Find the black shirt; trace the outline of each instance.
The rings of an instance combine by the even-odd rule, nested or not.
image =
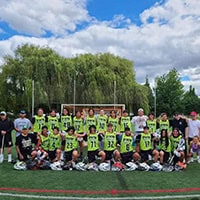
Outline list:
[[[182,118],[181,118],[178,120],[174,118],[171,122],[172,129],[175,130],[173,129],[178,128],[182,133],[185,138],[185,130],[188,125],[187,124],[186,120]]]

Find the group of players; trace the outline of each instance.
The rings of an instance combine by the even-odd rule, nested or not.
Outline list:
[[[71,116],[67,108],[63,108],[62,113],[58,118],[56,110],[52,109],[48,116],[44,114],[43,109],[39,108],[36,114],[30,122],[27,118],[24,110],[20,110],[20,117],[14,121],[13,127],[16,131],[16,148],[18,156],[18,160],[22,161],[33,160],[37,159],[37,165],[41,165],[44,160],[48,160],[52,163],[56,162],[75,163],[86,158],[88,163],[93,163],[97,161],[101,163],[106,162],[120,162],[124,165],[130,161],[144,163],[152,162],[156,163],[158,162],[162,165],[168,162],[170,157],[173,157],[173,166],[179,162],[183,164],[188,163],[192,160],[194,154],[197,154],[197,161],[200,162],[200,144],[199,140],[200,126],[200,122],[196,119],[197,113],[192,111],[190,120],[178,114],[176,114],[173,120],[167,120],[167,113],[163,113],[159,119],[155,119],[153,112],[146,117],[142,108],[138,109],[138,115],[130,118],[127,110],[123,111],[122,116],[119,117],[113,109],[108,117],[102,109],[97,116],[92,108],[89,109],[87,116],[82,115],[82,111],[77,111],[74,117]],[[4,142],[5,147],[11,148],[12,142],[6,138]],[[193,129],[193,133],[188,133],[188,127]],[[7,114],[4,112],[0,112],[1,117]],[[1,147],[4,134],[1,134]],[[0,131],[2,131],[2,126],[0,121]],[[198,133],[194,131],[194,129],[198,129]],[[9,155],[8,160],[10,161]]]

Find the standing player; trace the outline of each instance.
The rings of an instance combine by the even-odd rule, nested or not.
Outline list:
[[[63,108],[62,114],[60,118],[61,127],[61,131],[66,131],[71,125],[72,127],[72,117],[71,117],[68,109],[67,108]]]
[[[97,122],[97,118],[96,120],[94,109],[90,108],[88,111],[88,117],[87,115],[86,120],[85,125],[86,123],[85,128],[85,133],[88,133],[89,129],[90,126],[94,125],[96,128]]]
[[[61,144],[62,138],[58,127],[54,127],[52,133],[50,133],[49,138],[49,152],[48,152],[51,163],[52,162],[60,161],[61,155]]]
[[[117,133],[118,131],[119,133],[119,119],[116,114],[116,111],[112,110],[110,113],[110,115],[108,119],[108,123],[113,125],[113,132]]]
[[[6,112],[2,111],[0,114],[0,148],[2,147],[2,143],[4,139],[4,141],[3,148],[5,147],[7,148],[8,158],[8,162],[11,162],[12,160],[12,145],[13,147],[12,139],[12,135],[11,133],[14,128],[14,126],[13,122],[9,119],[8,120]],[[3,162],[4,158],[3,154],[0,162]],[[0,150],[0,152],[3,152],[3,149],[1,149]]]
[[[136,144],[137,144],[136,148],[136,152],[134,156],[135,160],[139,160],[141,157],[141,161],[144,162],[148,162],[149,160],[149,155],[154,157],[154,162],[157,162],[158,160],[159,153],[154,147],[154,139],[153,134],[149,133],[149,127],[145,126],[144,129],[143,133],[142,133],[136,137]]]
[[[32,160],[36,157],[37,153],[37,150],[36,152],[35,147],[37,143],[37,136],[35,134],[31,133],[29,133],[29,127],[25,126],[22,129],[21,133],[16,139],[16,150],[18,155],[18,159],[21,161],[26,161],[30,159]]]
[[[25,126],[27,126],[30,131],[32,129],[32,125],[31,121],[27,118],[26,119],[26,114],[25,110],[20,110],[19,114],[19,118],[15,119],[14,122],[14,127],[16,131],[16,137],[18,137],[22,132],[22,128]]]
[[[52,109],[49,116],[46,117],[47,126],[49,131],[52,132],[53,132],[54,127],[59,127],[59,120],[56,114],[56,110],[54,109]]]
[[[105,133],[107,128],[107,116],[105,114],[104,110],[100,110],[100,113],[98,117],[97,118],[97,129],[98,133]]]
[[[79,142],[80,150],[79,148],[80,152],[80,157],[82,160],[83,151],[84,147],[86,147],[87,146],[85,141],[84,140],[85,133],[84,132],[84,122],[82,116],[81,118],[81,113],[82,112],[78,111],[77,110],[76,115],[73,119],[73,122],[75,130],[75,134],[77,138],[78,144]]]
[[[131,129],[132,128],[131,124],[130,117],[128,114],[128,110],[124,110],[120,119],[120,132],[123,133],[125,132],[125,130],[127,127]]]
[[[138,115],[133,117],[131,122],[132,122],[134,129],[135,137],[140,134],[144,132],[142,131],[145,129],[142,129],[146,126],[146,122],[148,118],[145,114],[144,116],[144,110],[141,108],[139,108],[138,111]]]
[[[152,133],[156,133],[157,127],[157,122],[155,118],[154,113],[150,113],[148,116],[148,118],[146,122],[146,123],[149,128],[149,132]]]
[[[37,116],[36,114],[32,119],[33,128],[33,132],[37,135],[39,133],[41,133],[42,129],[42,128],[45,124],[45,119],[44,112],[42,108],[39,108],[37,112]]]
[[[161,119],[159,121],[158,119],[159,127],[160,132],[162,129],[166,129],[168,132],[172,132],[171,131],[170,121],[169,121],[166,113],[162,113],[161,115]]]

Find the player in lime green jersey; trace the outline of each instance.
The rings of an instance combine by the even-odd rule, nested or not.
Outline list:
[[[65,162],[69,162],[76,161],[78,159],[79,155],[77,150],[78,146],[77,137],[76,139],[75,132],[75,128],[72,126],[71,125],[68,129],[63,141],[62,144],[64,147],[65,154],[64,152],[64,154]]]
[[[88,111],[88,115],[85,120],[85,132],[86,134],[89,130],[89,128],[92,124],[93,125],[96,127],[97,123],[97,120],[95,114],[94,109],[90,108]]]
[[[166,113],[162,113],[161,116],[161,118],[162,119],[158,120],[160,132],[162,129],[167,129],[168,132],[171,132],[172,131],[172,127],[170,125],[170,121],[169,121]]]
[[[136,161],[140,159],[141,157],[141,161],[144,162],[148,162],[149,160],[149,155],[154,157],[154,162],[157,162],[158,160],[159,153],[154,147],[154,139],[153,134],[149,133],[149,127],[145,126],[144,129],[143,133],[142,133],[136,137],[136,152],[134,156],[134,157]]]
[[[80,150],[79,148],[80,152],[80,158],[82,159],[83,150],[87,145],[85,141],[84,140],[85,133],[84,132],[84,121],[81,115],[81,111],[77,111],[76,114],[77,115],[73,118],[73,122],[75,130],[75,134],[77,138],[78,144],[79,142]]]
[[[118,133],[119,131],[119,119],[116,114],[116,111],[112,110],[110,113],[110,115],[108,119],[108,123],[113,125],[113,132]]]
[[[33,131],[35,134],[40,133],[41,133],[42,129],[42,128],[45,124],[47,122],[45,122],[46,120],[45,119],[44,112],[42,108],[39,108],[37,111],[37,115],[36,115],[32,118],[33,130]]]
[[[170,156],[171,148],[171,142],[169,138],[168,133],[166,129],[162,129],[160,135],[160,137],[158,143],[158,147],[157,145],[158,149],[160,158],[160,164],[163,164],[167,162]]]
[[[50,160],[52,161],[50,162],[60,161],[61,153],[61,144],[62,138],[58,127],[54,127],[53,130],[54,131],[49,134],[49,152],[48,152]]]
[[[118,161],[120,158],[120,154],[118,150],[117,149],[117,136],[115,132],[113,130],[113,126],[112,124],[108,124],[107,126],[107,130],[104,134],[104,151],[106,155],[106,159],[104,160],[109,161],[110,161],[113,157],[115,161]]]
[[[157,120],[155,118],[154,113],[150,113],[148,116],[148,118],[146,122],[146,123],[149,128],[149,132],[152,133],[156,133],[157,127]]]
[[[59,121],[61,124],[61,131],[65,131],[69,128],[68,127],[72,126],[72,117],[71,117],[68,109],[67,108],[63,108],[62,114]]]
[[[97,130],[99,133],[103,133],[106,132],[107,126],[107,117],[108,119],[107,114],[106,116],[104,110],[100,110],[100,112],[97,118]]]
[[[130,128],[128,127],[126,127],[124,131],[126,132],[123,133],[118,135],[117,139],[119,144],[120,144],[120,153],[121,161],[124,165],[125,164],[133,160],[134,153],[133,150],[133,141],[134,143],[133,134],[131,132]]]
[[[129,127],[131,130],[132,128],[130,117],[128,114],[128,111],[126,110],[124,110],[122,115],[120,119],[120,131],[121,133],[125,132],[125,128]]]
[[[89,131],[87,135],[87,140],[88,152],[87,156],[88,154],[88,159],[89,163],[95,162],[96,160],[96,156],[101,157],[101,161],[102,163],[105,159],[105,155],[104,151],[100,150],[99,149],[99,140],[101,140],[101,136],[100,138],[96,131],[96,126],[92,125],[89,127]]]
[[[56,115],[56,110],[54,109],[52,109],[49,115],[49,117],[48,115],[46,119],[48,130],[51,132],[53,132],[54,127],[59,127],[59,120],[57,116]]]

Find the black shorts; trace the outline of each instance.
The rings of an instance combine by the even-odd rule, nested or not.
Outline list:
[[[133,152],[131,151],[132,152],[122,153],[120,155],[122,160],[120,161],[124,164],[125,164],[131,161],[132,161],[133,157]]]
[[[72,160],[73,150],[69,151],[64,153],[64,158],[66,162],[71,161]]]
[[[20,159],[19,155],[18,154],[18,159],[21,161],[26,161],[31,159],[31,156],[32,150],[28,150],[24,151],[21,151],[22,156],[23,154],[23,159]]]
[[[56,157],[56,150],[52,151],[48,151],[49,158],[50,160],[54,160]]]
[[[95,158],[99,156],[99,154],[100,151],[99,150],[94,150],[96,151],[88,151],[88,159],[89,163],[93,162],[97,159]]]
[[[12,137],[11,133],[6,133],[4,137],[4,147],[12,147],[13,145],[12,141]],[[0,149],[2,146],[3,134],[2,136],[0,133]]]
[[[114,154],[114,150],[110,151],[105,151],[107,150],[104,151],[106,155],[106,159],[104,160],[111,160],[113,158]]]
[[[143,150],[140,151],[141,161],[144,162],[149,160],[149,155],[153,156],[151,155],[153,155],[153,151],[152,150],[142,151]]]

